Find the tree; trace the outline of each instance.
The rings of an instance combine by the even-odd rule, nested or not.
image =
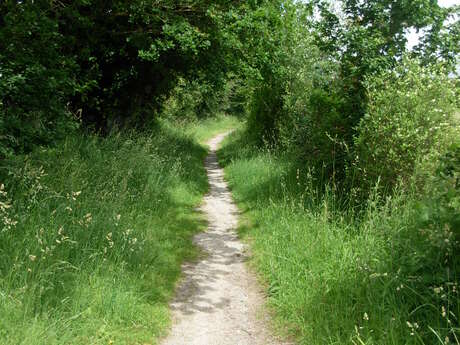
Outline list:
[[[152,119],[155,112],[176,84],[180,77],[192,79],[198,76],[210,84],[221,85],[229,63],[228,52],[231,48],[223,39],[221,24],[218,20],[222,13],[231,13],[242,4],[238,1],[225,0],[215,1],[206,0],[186,1],[160,0],[156,1],[88,0],[68,1],[29,0],[21,1],[8,0],[0,3],[0,107],[1,118],[0,127],[3,154],[10,150],[28,150],[35,144],[47,143],[65,134],[69,129],[67,125],[75,126],[78,117],[86,127],[93,127],[100,132],[106,132],[115,125],[139,126]]]

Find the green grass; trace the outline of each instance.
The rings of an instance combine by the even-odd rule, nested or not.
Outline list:
[[[333,187],[318,188],[307,167],[296,166],[296,158],[286,154],[259,149],[252,144],[243,131],[230,134],[219,153],[220,161],[225,167],[226,177],[244,216],[239,233],[251,244],[253,255],[252,262],[267,285],[268,303],[275,313],[278,325],[298,340],[299,344],[312,345],[335,344],[399,345],[404,344],[443,344],[448,336],[450,343],[458,344],[459,330],[458,262],[445,239],[452,239],[452,231],[438,219],[434,222],[421,222],[419,203],[412,196],[395,194],[391,200],[380,200],[374,195],[360,212],[345,208]]]
[[[187,132],[195,137],[201,144],[205,144],[205,142],[213,137],[219,133],[240,128],[243,123],[235,117],[231,116],[226,116],[220,115],[215,118],[211,118],[195,122],[187,125]]]
[[[54,148],[39,149],[28,155],[17,156],[2,162],[1,175],[7,194],[1,193],[0,216],[2,220],[0,234],[0,345],[120,344],[155,344],[170,324],[167,302],[171,299],[182,261],[193,259],[197,254],[191,240],[193,235],[205,228],[205,221],[195,210],[208,188],[203,162],[207,151],[200,143],[215,133],[226,130],[236,124],[236,119],[221,118],[204,123],[178,127],[163,121],[151,134],[130,133],[102,138],[79,135],[71,136]],[[12,221],[18,224],[8,227]]]

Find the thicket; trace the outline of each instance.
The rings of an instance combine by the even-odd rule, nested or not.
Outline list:
[[[340,91],[336,66],[324,60],[315,61],[310,54],[303,69],[294,69],[299,73],[282,97],[284,104],[273,130],[255,135],[251,108],[258,101],[249,103],[249,118],[246,130],[233,134],[219,154],[235,197],[246,213],[246,221],[241,224],[240,233],[248,239],[254,251],[254,264],[267,281],[269,302],[282,324],[302,344],[458,344],[460,336],[460,298],[458,290],[460,277],[460,150],[459,93],[458,80],[439,65],[422,65],[419,59],[404,57],[391,68],[383,69],[364,78],[363,85],[366,97],[365,109],[356,126],[348,127],[340,109],[346,101],[336,99]],[[321,56],[317,48],[313,56]]]

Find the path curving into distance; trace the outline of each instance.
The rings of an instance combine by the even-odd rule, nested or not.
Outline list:
[[[238,219],[238,212],[224,178],[224,174],[218,163],[215,151],[228,132],[215,137],[208,142],[211,151],[205,161],[205,165],[211,190],[204,199],[204,203],[201,208],[208,221],[208,230],[195,236],[194,242],[205,254],[198,262],[183,264],[183,278],[176,292],[176,296],[171,305],[173,313],[173,325],[170,334],[160,344],[165,345],[271,345],[286,344],[272,337],[266,326],[267,321],[262,312],[264,300],[255,278],[248,270],[245,264],[245,250],[235,231]]]

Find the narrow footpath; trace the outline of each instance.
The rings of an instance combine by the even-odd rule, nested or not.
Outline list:
[[[273,345],[284,344],[270,335],[266,325],[267,321],[262,309],[264,300],[255,278],[248,270],[245,264],[245,253],[244,246],[239,240],[235,231],[238,218],[238,212],[223,176],[223,172],[217,161],[216,150],[226,134],[220,134],[208,142],[210,153],[206,159],[205,164],[210,185],[210,193],[205,197],[202,209],[209,223],[207,231],[197,235],[194,240],[204,253],[203,258],[198,262],[183,265],[183,279],[176,292],[176,297],[171,304],[173,312],[173,327],[168,337],[163,340],[162,345]]]

